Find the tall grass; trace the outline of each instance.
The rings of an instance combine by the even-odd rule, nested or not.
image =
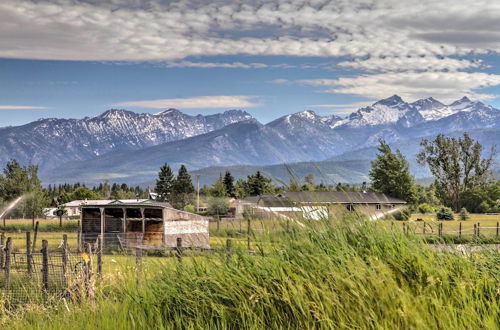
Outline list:
[[[375,224],[350,218],[340,221],[326,220],[323,226],[289,228],[277,244],[267,244],[262,254],[249,255],[243,251],[235,251],[231,256],[219,254],[189,259],[180,264],[154,264],[142,269],[145,275],[138,285],[133,272],[127,272],[101,288],[95,304],[73,304],[65,309],[61,306],[26,311],[4,324],[11,328],[62,328],[111,329],[123,328],[156,329],[189,328],[205,329],[210,328],[285,328],[410,329],[414,328],[437,329],[462,329],[479,328],[494,329],[500,324],[499,305],[500,258],[498,252],[490,251],[464,256],[449,252],[438,252],[430,248],[418,237],[389,232]]]
[[[39,220],[39,232],[76,232],[78,229],[78,221],[74,220],[64,220],[61,227],[59,220]],[[3,226],[3,222],[0,222],[0,232],[24,232],[29,231],[33,232],[34,228],[31,220],[5,220],[5,226]]]

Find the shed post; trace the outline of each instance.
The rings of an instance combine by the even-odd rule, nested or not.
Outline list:
[[[105,208],[100,208],[101,218],[101,244],[104,245],[104,241],[105,223]]]
[[[122,208],[123,212],[123,219],[122,230],[124,234],[126,231],[126,208]]]
[[[145,213],[144,208],[140,208],[141,214],[142,230],[142,243],[144,243],[145,229]]]

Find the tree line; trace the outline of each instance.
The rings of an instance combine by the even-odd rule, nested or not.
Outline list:
[[[210,186],[204,185],[200,190],[201,202],[210,208],[212,213],[222,214],[227,211],[229,198],[243,199],[248,196],[255,196],[265,194],[275,194],[285,191],[358,191],[363,190],[383,192],[393,197],[401,198],[409,203],[413,210],[424,212],[435,212],[442,206],[451,207],[456,213],[463,209],[469,212],[479,213],[490,212],[500,212],[500,182],[492,178],[491,170],[496,152],[493,147],[486,157],[482,145],[465,133],[462,137],[456,138],[439,135],[433,140],[423,140],[417,159],[419,164],[428,166],[434,178],[434,182],[426,186],[417,184],[410,171],[409,163],[399,150],[393,151],[387,142],[380,140],[376,159],[372,161],[369,176],[372,184],[357,185],[340,183],[334,185],[321,183],[316,185],[313,174],[308,174],[302,179],[293,177],[287,184],[278,184],[258,170],[245,178],[236,180],[230,171],[226,171]],[[55,197],[61,203],[77,200],[149,198],[148,190],[138,186],[104,182],[96,186],[89,187],[80,183],[42,186],[36,165],[21,166],[15,159],[8,161],[0,177],[0,204],[4,204],[20,196],[24,197],[15,211],[17,216],[27,217],[43,215],[42,208],[49,207]],[[176,208],[193,211],[196,203],[196,194],[193,179],[184,164],[180,166],[175,176],[169,164],[164,164],[160,169],[154,188],[159,200],[168,202]]]

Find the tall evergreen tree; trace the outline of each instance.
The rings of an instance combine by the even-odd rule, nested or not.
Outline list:
[[[160,169],[158,174],[158,178],[156,181],[155,191],[158,195],[158,199],[161,201],[170,201],[171,196],[173,192],[173,186],[175,178],[172,169],[166,162]]]
[[[380,144],[378,148],[378,154],[376,159],[371,164],[372,167],[369,175],[372,181],[372,187],[376,190],[387,194],[393,197],[399,198],[404,200],[411,204],[415,203],[417,198],[414,178],[411,174],[409,168],[409,163],[398,149],[394,154],[389,146],[384,140],[380,140]]]
[[[227,196],[235,198],[236,197],[234,183],[234,178],[230,172],[231,171],[226,171],[223,179],[223,183],[225,187],[225,189]]]
[[[171,200],[172,205],[178,209],[182,209],[191,202],[194,196],[193,195],[195,190],[192,181],[192,179],[185,165],[181,165],[179,169],[178,174],[173,184],[173,192]]]
[[[275,192],[271,184],[272,180],[262,175],[260,171],[258,171],[253,175],[249,175],[247,178],[247,185],[248,193],[250,196],[254,196]]]

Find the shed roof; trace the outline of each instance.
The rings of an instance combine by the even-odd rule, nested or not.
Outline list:
[[[170,203],[164,202],[160,202],[153,200],[144,199],[140,200],[135,199],[131,200],[97,200],[77,201],[69,202],[75,204],[69,205],[66,202],[65,206],[70,206],[93,207],[114,206],[118,206],[129,207],[129,206],[136,207],[154,207],[169,208],[173,208]]]
[[[397,198],[391,197],[383,193],[375,192],[361,192],[349,191],[345,192],[339,191],[334,191],[332,192],[286,192],[276,195],[262,195],[256,197],[244,199],[249,202],[254,202],[261,205],[270,206],[283,206],[295,204],[325,204],[329,203],[336,204],[406,204],[405,201]]]

